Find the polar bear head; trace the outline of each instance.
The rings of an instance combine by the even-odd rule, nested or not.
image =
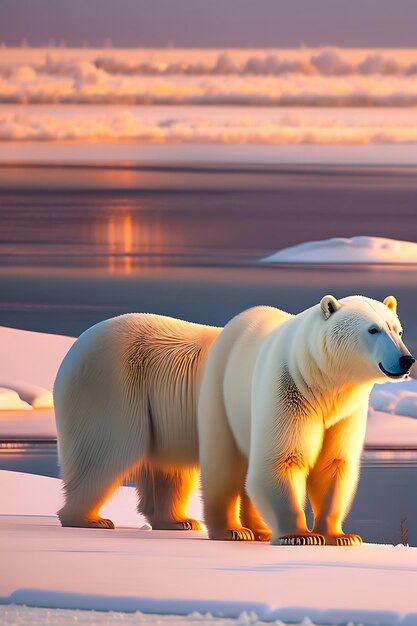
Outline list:
[[[350,380],[384,382],[388,380],[399,381],[407,377],[411,367],[415,361],[402,340],[402,327],[396,312],[397,302],[393,296],[389,296],[382,302],[360,296],[352,296],[337,300],[334,296],[328,295],[322,298],[320,305],[322,328],[321,341],[332,364],[341,374],[344,369]]]

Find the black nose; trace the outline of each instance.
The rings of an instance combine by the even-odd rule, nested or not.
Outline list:
[[[408,372],[413,364],[415,363],[415,359],[410,355],[406,355],[408,356],[401,356],[399,359],[399,363],[404,372]]]

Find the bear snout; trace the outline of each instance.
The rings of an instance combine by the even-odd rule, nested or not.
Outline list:
[[[410,355],[404,355],[406,356],[401,356],[399,359],[399,364],[401,368],[404,372],[405,373],[409,371],[414,363],[415,363],[415,359]]]

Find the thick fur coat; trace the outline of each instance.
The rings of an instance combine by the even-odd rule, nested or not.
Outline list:
[[[319,304],[295,316],[269,307],[259,307],[246,311],[229,322],[213,345],[207,359],[199,401],[199,432],[201,477],[206,524],[212,538],[226,538],[228,528],[248,537],[237,514],[236,502],[244,493],[272,531],[272,543],[353,545],[360,543],[360,537],[343,533],[342,524],[356,489],[366,425],[369,396],[373,383],[404,379],[414,361],[401,339],[402,329],[396,313],[396,300],[389,296],[383,303],[356,295],[337,301],[333,296],[325,296]],[[307,491],[314,514],[314,528],[307,529],[304,507]],[[253,516],[248,527],[256,536],[261,523]]]
[[[413,361],[402,341],[395,299],[389,296],[383,303],[357,296],[337,300],[326,295],[319,304],[295,316],[270,307],[255,307],[235,317],[223,330],[155,315],[129,314],[101,322],[81,335],[63,361],[55,381],[54,394],[60,460],[66,500],[58,515],[63,525],[112,528],[114,523],[99,516],[100,507],[127,475],[136,482],[140,509],[155,529],[199,529],[201,523],[186,516],[185,508],[200,468],[205,522],[211,539],[269,540],[276,543],[352,545],[361,541],[357,535],[344,535],[342,525],[356,488],[365,430],[369,394],[374,382],[405,378]],[[307,491],[314,511],[314,528],[308,530],[303,508]]]

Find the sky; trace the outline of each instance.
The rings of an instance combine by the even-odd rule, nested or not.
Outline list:
[[[56,45],[64,41],[67,46],[102,46],[106,40],[116,47],[244,47],[273,47],[277,48],[307,46],[376,47],[395,47],[400,48],[417,47],[417,0],[134,0],[0,0],[0,41],[9,46],[20,45],[23,39],[33,46],[48,45],[53,40]]]

